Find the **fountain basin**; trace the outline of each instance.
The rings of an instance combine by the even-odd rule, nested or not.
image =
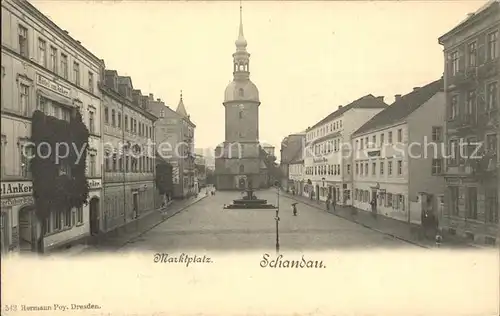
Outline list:
[[[252,189],[248,189],[247,191],[246,189],[246,196],[241,199],[239,199],[233,200],[233,203],[224,207],[226,209],[273,209],[277,208],[273,205],[267,203],[267,200],[262,199],[258,199],[253,193]]]

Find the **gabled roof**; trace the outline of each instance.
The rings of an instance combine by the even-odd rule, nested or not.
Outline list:
[[[438,92],[444,89],[444,83],[442,78],[413,91],[408,94],[403,96],[388,107],[374,116],[374,117],[359,128],[353,135],[358,135],[365,132],[396,123],[403,120],[425,103]]]
[[[385,108],[388,106],[385,102],[375,97],[371,94],[362,97],[356,100],[345,106],[343,106],[330,114],[326,117],[311,127],[306,130],[314,129],[314,128],[332,120],[340,116],[351,109],[356,108],[368,108],[372,109]]]
[[[119,85],[126,84],[124,85],[128,85],[133,88],[131,77],[127,76],[118,76],[118,80],[117,80]]]

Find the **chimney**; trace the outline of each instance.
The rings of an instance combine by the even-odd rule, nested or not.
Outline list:
[[[66,34],[68,34],[70,33],[66,30],[64,30],[62,31]]]
[[[77,40],[77,42],[76,40],[77,44],[81,44],[81,42]]]
[[[157,102],[161,102],[161,99],[159,98],[157,98]]]
[[[379,96],[376,98],[382,102],[384,102],[384,96]]]
[[[468,13],[467,16],[469,18],[473,16],[475,14],[473,13]]]
[[[401,94],[396,94],[395,97],[395,101],[399,101],[401,98]]]
[[[421,88],[419,87],[415,87],[414,86],[413,91],[416,91]]]
[[[149,94],[149,99],[150,101],[154,101],[154,97],[152,93]]]
[[[338,108],[339,111],[342,107],[342,105],[339,105]]]

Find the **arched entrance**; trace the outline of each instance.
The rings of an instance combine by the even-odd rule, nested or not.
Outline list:
[[[38,244],[37,222],[35,211],[35,207],[32,205],[20,208],[18,215],[19,227],[19,248],[21,252],[36,252]]]
[[[99,217],[100,207],[99,198],[95,197],[94,197],[90,200],[89,204],[90,234],[93,236],[99,234],[100,227],[99,226]]]

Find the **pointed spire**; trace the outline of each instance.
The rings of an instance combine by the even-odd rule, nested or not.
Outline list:
[[[244,36],[243,30],[242,13],[242,5],[241,0],[240,1],[240,18],[239,33],[238,38],[235,43],[237,47],[238,48],[242,48],[242,49],[246,48],[247,44],[247,42]]]
[[[183,96],[182,91],[181,89],[180,96],[180,100],[178,106],[176,110],[176,114],[177,113],[183,117],[187,117],[188,115],[183,102]]]

